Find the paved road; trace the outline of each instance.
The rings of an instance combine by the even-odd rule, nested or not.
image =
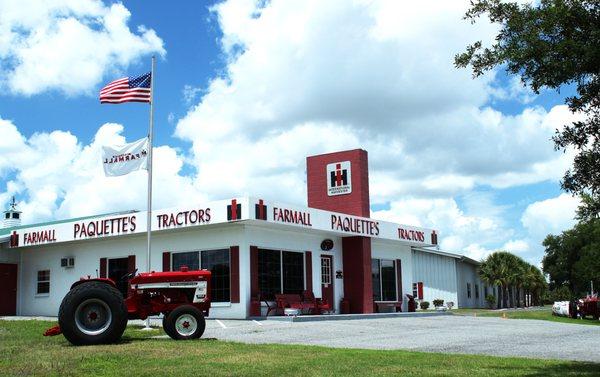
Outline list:
[[[271,320],[267,321],[209,320],[204,337],[212,337],[217,339],[250,343],[281,343],[314,345],[337,347],[382,349],[404,349],[417,351],[491,355],[574,360],[600,362],[600,326],[559,323],[547,321],[507,319],[484,317],[442,316],[441,317],[399,318],[290,323]]]

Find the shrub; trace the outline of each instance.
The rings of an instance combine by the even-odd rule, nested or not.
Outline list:
[[[433,302],[434,307],[438,307],[443,306],[444,302],[444,300],[442,299],[434,299]]]
[[[488,294],[485,298],[486,303],[488,307],[488,308],[493,309],[495,305],[496,301],[496,297],[494,295]]]
[[[570,290],[566,286],[563,286],[544,292],[543,299],[544,304],[552,304],[556,301],[567,301],[572,300],[573,296]]]
[[[447,302],[446,306],[447,306],[450,311],[454,306],[454,302],[450,302],[452,301],[448,302]]]
[[[430,304],[428,301],[424,301],[420,302],[420,308],[423,310],[427,310],[429,308]]]

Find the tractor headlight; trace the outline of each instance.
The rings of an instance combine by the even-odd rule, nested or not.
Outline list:
[[[207,285],[206,281],[202,281],[198,283],[198,284],[195,291],[193,303],[201,302],[204,302],[206,298],[207,292]]]

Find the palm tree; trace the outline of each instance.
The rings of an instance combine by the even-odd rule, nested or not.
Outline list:
[[[493,253],[484,260],[479,267],[479,275],[483,281],[491,285],[498,286],[503,286],[502,280],[504,276],[502,274],[503,269],[502,266],[502,260],[498,257],[498,253]],[[501,302],[498,299],[498,310],[501,306]],[[497,291],[500,293],[500,290]]]
[[[516,306],[521,308],[521,298],[522,290],[525,284],[527,278],[526,273],[530,265],[521,258],[512,254],[512,280],[514,285],[516,289]]]
[[[541,271],[536,267],[532,265],[529,265],[528,276],[530,287],[533,305],[542,305],[542,301],[541,298],[542,294],[547,287],[547,283],[545,278]]]
[[[480,267],[480,275],[483,280],[492,284],[499,285],[502,290],[502,307],[514,306],[514,298],[513,300],[514,287],[521,287],[523,279],[522,275],[523,273],[521,261],[526,263],[511,253],[504,251],[496,251],[488,256],[482,263]],[[500,301],[498,306],[500,309]]]
[[[538,305],[541,301],[540,297],[547,284],[543,275],[538,268],[528,263],[521,258],[515,255],[505,251],[496,251],[482,261],[478,271],[482,280],[489,284],[499,286],[502,291],[502,300],[498,302],[498,308],[505,307],[514,306],[514,297],[513,293],[516,293],[516,306],[520,307],[521,303],[522,289],[530,292],[533,304]]]
[[[513,285],[515,278],[515,274],[516,264],[514,255],[508,252],[504,251],[498,251],[493,254],[498,260],[498,264],[499,272],[501,277],[500,280],[503,290],[503,307],[514,307],[513,296]]]

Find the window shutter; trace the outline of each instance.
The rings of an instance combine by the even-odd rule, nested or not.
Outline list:
[[[239,246],[231,246],[230,249],[230,303],[240,303],[240,292],[239,269]]]
[[[169,252],[163,252],[162,257],[162,268],[163,272],[171,271],[171,253]]]
[[[129,255],[128,258],[128,272],[131,273],[135,271],[136,267],[136,256],[134,255]]]
[[[397,287],[398,301],[403,301],[402,281],[402,279],[401,260],[397,258],[396,262],[397,276]]]
[[[250,264],[251,286],[251,295],[253,298],[258,296],[260,293],[259,289],[258,272],[258,247],[254,246],[250,246]]]
[[[311,292],[313,291],[312,272],[312,252],[310,251],[306,251],[305,254],[305,282],[306,290]]]
[[[107,276],[107,258],[100,258],[100,265],[99,272],[100,278],[106,278]]]

